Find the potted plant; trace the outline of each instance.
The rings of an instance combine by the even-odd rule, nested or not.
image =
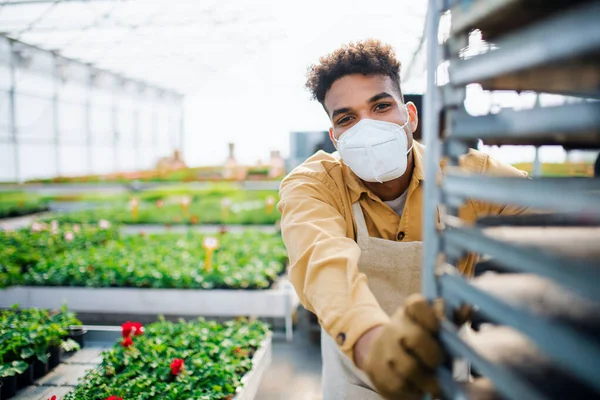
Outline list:
[[[67,305],[63,305],[61,308],[60,313],[54,316],[54,320],[66,329],[66,336],[64,337],[65,341],[72,340],[79,346],[75,346],[72,344],[63,343],[63,350],[67,351],[67,352],[83,348],[85,344],[84,338],[87,330],[83,328],[82,323],[78,318],[77,320],[75,313],[68,310]]]
[[[0,399],[8,399],[12,397],[16,394],[17,388],[17,376],[23,373],[27,370],[28,366],[27,362],[21,361],[14,361],[0,364],[0,379],[2,383],[0,387]]]

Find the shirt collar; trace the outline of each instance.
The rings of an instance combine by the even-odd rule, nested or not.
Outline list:
[[[379,198],[369,189],[362,182],[350,169],[345,163],[341,162],[343,172],[347,187],[348,187],[351,201],[353,203],[359,200],[363,193],[366,193],[372,200],[379,200]],[[424,174],[425,162],[424,157],[425,147],[418,142],[413,140],[413,146],[412,150],[414,166],[411,182],[416,181],[420,182],[424,180]]]

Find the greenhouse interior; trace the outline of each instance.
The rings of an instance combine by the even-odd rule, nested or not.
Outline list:
[[[0,400],[172,400],[585,399],[600,397],[600,0],[427,0],[340,1],[212,0],[0,0]]]

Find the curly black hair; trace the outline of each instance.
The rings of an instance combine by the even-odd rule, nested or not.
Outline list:
[[[362,74],[366,76],[378,75],[389,76],[394,83],[400,97],[404,102],[400,86],[400,74],[401,64],[397,59],[391,46],[374,39],[367,40],[345,45],[331,53],[320,58],[319,63],[308,68],[306,87],[311,91],[313,98],[317,100],[324,106],[324,99],[327,92],[336,80],[349,74]]]

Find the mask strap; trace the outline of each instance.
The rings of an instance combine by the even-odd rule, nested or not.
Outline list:
[[[406,104],[404,104],[407,115],[407,120],[403,126],[402,125],[402,130],[404,130],[404,127],[408,125],[410,122],[410,115],[407,108]],[[412,151],[414,144],[414,138],[413,140],[410,147],[407,151],[406,153],[407,155]]]

